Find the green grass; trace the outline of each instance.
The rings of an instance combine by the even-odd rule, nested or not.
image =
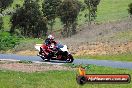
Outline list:
[[[132,1],[130,0],[101,0],[100,4],[98,6],[97,15],[96,22],[103,23],[101,22],[105,23],[103,22],[115,21],[127,19],[129,15],[127,10],[128,8],[128,3],[129,5]],[[80,16],[78,18],[78,23],[79,25],[83,25],[86,21],[86,18],[84,17],[87,12],[88,14],[88,10],[84,10],[83,12],[80,12]],[[82,1],[84,0],[80,0]]]
[[[18,61],[18,63],[22,63],[29,64],[34,63],[32,61],[22,60],[20,61]]]
[[[100,5],[98,6],[97,21],[114,21],[124,19],[128,17],[126,16],[129,16],[127,9],[128,9],[128,4],[132,2],[131,0],[101,0]]]
[[[121,54],[115,55],[117,54],[111,55],[102,55],[88,56],[75,56],[75,58],[79,58],[90,59],[105,60],[109,60],[122,61],[132,61],[132,53],[123,53],[125,54]]]
[[[128,84],[86,84],[82,86],[77,84],[76,81],[76,75],[77,71],[56,71],[40,72],[28,73],[18,72],[2,70],[0,70],[0,88],[131,88],[132,84],[132,83]],[[107,67],[97,66],[92,65],[88,71],[87,70],[87,74],[130,74],[132,77],[132,72],[131,70],[123,69],[119,69],[111,68]]]

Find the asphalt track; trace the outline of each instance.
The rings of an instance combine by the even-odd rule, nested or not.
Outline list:
[[[132,62],[125,62],[117,61],[105,60],[101,60],[87,59],[75,59],[73,63],[74,64],[93,64],[99,66],[104,66],[116,68],[121,68],[132,69]],[[12,54],[0,54],[0,60],[19,60],[17,61],[23,60],[32,61],[37,63],[41,63],[56,64],[63,64],[66,62],[62,61],[53,61],[53,60],[50,62],[44,62],[40,57],[36,56],[23,56]]]

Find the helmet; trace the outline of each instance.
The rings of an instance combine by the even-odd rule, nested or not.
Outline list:
[[[50,35],[48,35],[49,40],[50,39],[54,39],[54,36]]]

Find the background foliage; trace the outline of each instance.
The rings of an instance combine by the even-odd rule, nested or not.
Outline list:
[[[76,28],[77,22],[76,24],[78,13],[79,15],[80,10],[80,6],[78,5],[80,5],[78,1],[74,0],[64,0],[60,6],[58,12],[59,15],[62,23],[63,23],[64,27],[64,31],[63,29],[62,34],[64,37],[72,36],[71,35],[76,33]]]
[[[0,35],[0,50],[5,50],[13,48],[15,45],[19,44],[19,40],[16,36],[12,36],[7,32],[1,32]]]
[[[17,9],[16,13],[14,13],[11,19],[12,25],[12,29],[11,27],[10,33],[14,33],[15,30],[13,29],[18,28],[22,29],[20,30],[22,35],[24,36],[33,37],[38,37],[42,36],[43,33],[45,35],[47,31],[47,25],[46,21],[43,17],[41,11],[38,9],[40,8],[38,2],[36,1],[29,0],[25,0],[25,2],[23,6],[23,7]]]
[[[53,26],[55,22],[55,18],[58,16],[57,13],[58,8],[60,5],[62,1],[60,0],[44,0],[44,2],[42,4],[42,11],[44,15],[44,17],[46,17],[50,26],[50,30],[52,31],[53,30]]]

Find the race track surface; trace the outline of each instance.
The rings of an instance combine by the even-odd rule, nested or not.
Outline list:
[[[104,66],[116,68],[121,68],[132,69],[132,62],[125,62],[117,61],[105,60],[101,60],[87,59],[75,59],[73,63],[74,64],[93,64],[99,66]],[[50,62],[44,62],[40,57],[36,56],[23,56],[12,54],[0,54],[0,60],[19,60],[17,61],[21,60],[25,60],[41,63],[56,64],[62,64],[66,62],[63,61],[53,61],[53,60]]]

